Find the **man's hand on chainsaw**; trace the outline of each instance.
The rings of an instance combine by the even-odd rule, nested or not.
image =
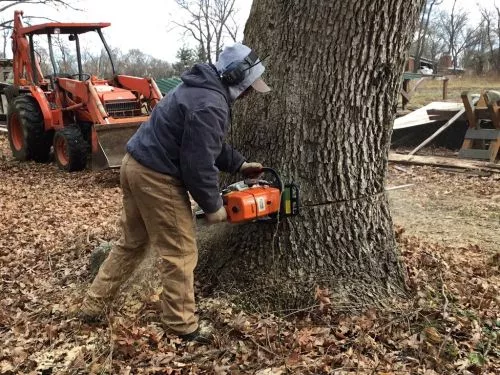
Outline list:
[[[205,216],[208,223],[213,224],[214,224],[227,221],[227,213],[223,205],[219,210],[213,213],[206,213]]]
[[[239,170],[245,177],[250,178],[259,178],[262,172],[263,166],[261,163],[253,162],[244,162],[241,166]]]

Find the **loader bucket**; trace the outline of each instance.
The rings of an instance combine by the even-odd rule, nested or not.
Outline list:
[[[93,152],[92,157],[92,170],[99,170],[107,168],[120,168],[122,160],[126,153],[126,145],[128,141],[135,133],[141,124],[143,122],[129,122],[127,123],[115,123],[103,125],[94,125],[94,129],[97,137],[97,152]]]

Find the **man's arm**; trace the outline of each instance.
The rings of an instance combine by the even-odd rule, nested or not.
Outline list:
[[[222,152],[224,132],[223,127],[227,114],[224,109],[215,107],[209,107],[191,112],[186,120],[180,151],[180,166],[182,179],[184,183],[194,199],[204,211],[208,214],[216,212],[222,207],[222,199],[220,195],[218,180],[219,171],[216,165],[216,160]]]
[[[242,166],[246,159],[236,150],[229,145],[225,143],[223,143],[221,151],[215,162],[215,164],[219,170],[229,173],[233,174],[239,171],[240,167]]]

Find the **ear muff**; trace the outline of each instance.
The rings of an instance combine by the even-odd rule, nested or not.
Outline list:
[[[240,84],[245,78],[245,72],[247,71],[260,62],[257,54],[252,50],[244,60],[233,62],[225,68],[224,72],[221,75],[221,80],[225,85],[232,86]]]

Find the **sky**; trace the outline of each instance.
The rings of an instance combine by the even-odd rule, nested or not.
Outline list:
[[[77,11],[62,7],[58,8],[26,5],[18,8],[24,11],[25,16],[31,15],[47,17],[60,22],[111,22],[111,26],[103,30],[108,43],[113,49],[117,47],[124,51],[135,48],[153,56],[173,63],[176,59],[177,50],[185,44],[194,46],[191,39],[184,36],[181,29],[175,26],[172,21],[178,21],[181,13],[173,0],[68,0],[82,11]],[[243,28],[250,12],[251,0],[236,0],[238,12],[236,18],[241,27],[239,41],[243,40]],[[32,23],[49,22],[36,20]]]
[[[184,36],[180,29],[175,27],[172,22],[181,19],[181,13],[173,0],[72,0],[73,4],[82,11],[77,11],[62,7],[58,8],[26,5],[20,8],[27,15],[43,16],[62,22],[111,22],[111,27],[106,30],[105,34],[108,44],[114,48],[117,47],[124,51],[135,48],[153,56],[173,63],[176,59],[177,50],[184,45],[194,45],[191,39]],[[239,40],[243,40],[243,30],[250,11],[252,0],[236,0],[238,11],[236,19],[240,25],[240,33]],[[473,6],[475,0],[457,0],[457,5],[465,9],[471,9],[470,20],[477,23],[480,17],[477,8]],[[446,9],[451,8],[454,0],[444,0],[442,7]],[[488,5],[500,0],[482,0],[482,6]]]

